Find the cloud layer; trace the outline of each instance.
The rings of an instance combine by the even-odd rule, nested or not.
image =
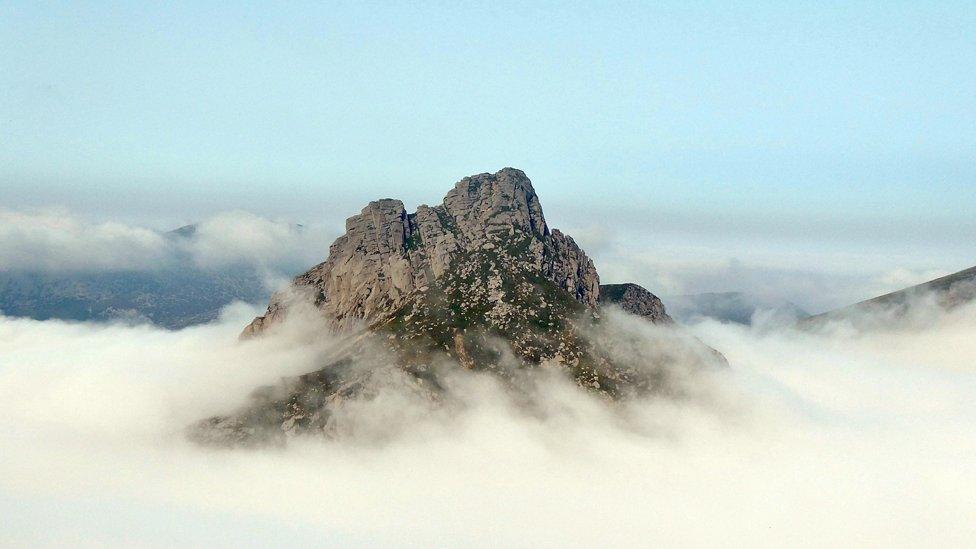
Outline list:
[[[358,408],[360,433],[337,443],[302,439],[276,451],[211,451],[191,446],[181,437],[187,423],[237,405],[254,386],[310,369],[328,342],[310,343],[309,334],[293,330],[262,340],[238,343],[235,336],[255,310],[235,305],[218,323],[172,332],[141,326],[71,324],[0,318],[0,398],[6,410],[0,419],[0,509],[13,518],[2,535],[11,544],[170,545],[174,543],[364,545],[582,546],[723,545],[732,540],[750,546],[968,546],[976,539],[974,492],[976,436],[975,310],[970,306],[936,318],[922,331],[855,332],[834,324],[812,334],[768,327],[761,330],[707,322],[694,327],[699,336],[725,353],[733,367],[702,378],[698,397],[680,401],[660,399],[614,408],[593,400],[556,378],[543,385],[545,414],[525,414],[488,381],[471,377],[458,386],[468,405],[449,414],[419,413],[391,440],[368,436],[395,412],[416,411],[407,399],[384,398]]]
[[[613,230],[604,225],[572,227],[566,229],[595,260],[603,282],[638,282],[668,302],[667,297],[713,292],[745,292],[767,301],[787,300],[812,313],[820,313],[930,280],[972,266],[969,252],[950,253],[936,246],[914,248],[873,243],[855,247],[827,240],[788,238],[781,236],[777,227],[768,226],[762,235],[742,235],[730,230],[727,234],[697,234],[686,227],[682,233],[668,227],[633,227],[622,220],[614,223]]]
[[[17,211],[0,209],[0,271],[37,271],[51,273],[158,270],[188,264],[196,268],[218,269],[242,265],[262,268],[274,272],[294,272],[308,267],[324,259],[333,236],[332,231],[320,226],[300,227],[239,211],[216,214],[198,223],[192,235],[185,236],[163,233],[146,228],[112,222],[92,223],[59,209]]]
[[[805,242],[778,242],[770,238],[746,240],[734,236],[708,237],[687,233],[640,231],[622,221],[619,227],[595,226],[565,227],[594,259],[604,282],[638,282],[662,297],[696,293],[746,291],[766,300],[788,300],[815,314],[923,282],[969,266],[964,259],[941,263],[928,257],[894,253],[887,247],[857,250],[825,248]],[[22,211],[0,209],[0,271],[27,271],[62,274],[130,270],[145,271],[188,266],[203,269],[221,269],[244,265],[266,272],[271,287],[277,286],[284,276],[296,274],[325,259],[338,229],[327,223],[302,226],[241,211],[217,213],[199,221],[192,237],[179,238],[140,226],[113,222],[94,223],[65,210],[51,209]],[[333,219],[333,212],[323,212],[323,218]]]

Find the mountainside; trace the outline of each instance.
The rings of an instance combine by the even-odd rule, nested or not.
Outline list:
[[[875,328],[894,327],[917,320],[925,320],[914,318],[916,314],[924,314],[926,308],[932,306],[944,310],[951,310],[976,300],[976,266],[901,290],[863,301],[847,307],[810,317],[801,322],[801,326],[808,327],[820,326],[832,321],[846,320],[856,327],[870,327]]]
[[[547,226],[537,195],[525,173],[508,167],[494,174],[481,174],[461,179],[438,206],[420,206],[416,213],[407,213],[401,201],[388,199],[372,202],[346,223],[346,232],[330,248],[327,260],[294,279],[291,289],[273,295],[266,313],[246,327],[241,337],[250,338],[283,328],[292,316],[306,323],[308,308],[324,332],[349,342],[325,361],[322,369],[257,392],[249,406],[232,415],[212,418],[196,426],[190,435],[198,441],[225,444],[252,444],[303,432],[335,432],[335,409],[350,398],[374,395],[392,367],[395,376],[407,377],[412,388],[435,400],[443,393],[439,371],[460,369],[490,372],[517,387],[521,373],[539,365],[562,370],[580,386],[611,399],[672,389],[667,368],[678,363],[693,368],[725,363],[721,356],[693,338],[674,331],[659,299],[635,284],[606,286],[602,301],[599,277],[591,260],[572,238]],[[650,351],[623,353],[623,349],[640,344],[608,328],[599,305],[617,305],[666,329]]]
[[[214,320],[224,306],[234,301],[259,302],[268,296],[259,274],[252,269],[212,270],[171,268],[152,271],[122,271],[85,273],[0,272],[0,312],[8,316],[32,318],[38,320],[56,319],[79,321],[99,321],[126,320],[147,321],[163,327],[175,329]]]
[[[678,321],[688,323],[708,318],[745,325],[751,325],[755,314],[759,312],[766,312],[779,318],[796,320],[808,317],[809,313],[790,301],[769,299],[756,295],[740,292],[725,292],[723,293],[706,293],[676,296],[667,298],[669,311]]]

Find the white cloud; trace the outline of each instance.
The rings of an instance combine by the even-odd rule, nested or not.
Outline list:
[[[307,268],[324,260],[328,253],[329,235],[317,227],[311,228],[292,226],[286,223],[269,220],[247,212],[237,211],[219,214],[207,219],[199,224],[193,238],[187,245],[196,263],[204,267],[218,267],[236,263],[244,263],[258,265],[287,265]]]
[[[789,300],[814,313],[840,307],[943,275],[953,270],[918,265],[926,261],[889,254],[889,250],[843,250],[768,239],[741,240],[685,234],[637,233],[625,226],[592,225],[567,228],[594,260],[603,282],[637,282],[662,297],[691,293],[745,291],[772,300]],[[148,228],[118,223],[92,223],[63,210],[14,211],[0,209],[0,272],[17,270],[53,272],[124,270],[151,270],[189,264],[209,270],[245,265],[259,269],[268,277],[268,287],[276,287],[288,277],[325,260],[336,232],[330,225],[312,224],[299,229],[294,223],[269,219],[242,211],[223,212],[201,220],[191,238],[171,238]],[[960,269],[970,265],[955,264]]]
[[[662,297],[711,292],[746,292],[771,301],[790,301],[813,313],[823,312],[894,291],[972,266],[970,253],[948,240],[941,246],[898,241],[861,242],[862,234],[850,234],[851,240],[830,239],[825,233],[838,231],[837,227],[822,227],[801,238],[782,227],[751,219],[752,230],[743,233],[730,224],[733,218],[721,218],[722,227],[709,225],[710,219],[689,219],[687,224],[676,227],[648,212],[645,219],[637,224],[625,214],[609,214],[601,224],[568,226],[566,232],[576,238],[593,260],[604,283],[637,282]],[[581,212],[571,220],[594,218]]]
[[[97,223],[85,221],[64,210],[44,210],[25,212],[0,209],[0,271],[83,272],[133,270],[154,270],[181,265],[187,256],[196,267],[212,269],[243,265],[261,268],[273,275],[300,271],[324,260],[333,236],[332,231],[318,225],[300,228],[281,221],[270,220],[247,212],[228,212],[217,214],[198,223],[194,234],[189,237],[177,238],[146,228],[111,222]]]
[[[114,223],[86,223],[61,210],[46,210],[27,213],[0,209],[0,270],[33,270],[50,271],[144,269],[148,266],[162,264],[168,261],[170,252],[168,244],[163,236],[151,230]]]
[[[696,326],[698,335],[725,353],[733,367],[701,380],[709,389],[691,401],[653,400],[615,410],[556,380],[545,386],[546,414],[526,416],[481,378],[460,378],[469,405],[446,414],[421,414],[398,436],[379,445],[355,438],[337,442],[298,439],[283,451],[211,451],[190,446],[179,433],[188,422],[236,405],[253,386],[313,368],[324,344],[307,345],[308,335],[286,331],[266,339],[238,343],[236,333],[255,311],[237,306],[218,323],[172,332],[144,326],[92,325],[0,319],[0,456],[0,506],[13,508],[3,536],[23,544],[88,542],[107,545],[240,544],[272,544],[536,546],[722,546],[730,542],[750,546],[971,546],[976,539],[974,492],[976,439],[976,342],[976,310],[970,307],[939,317],[924,330],[873,333],[830,328],[818,333],[751,329],[709,322]],[[366,426],[392,409],[382,402],[361,407]]]
[[[883,273],[877,277],[877,282],[880,287],[885,288],[890,288],[901,289],[916,285],[921,284],[946,275],[951,273],[943,270],[931,269],[923,270],[898,267]]]
[[[617,250],[600,257],[597,265],[603,282],[633,281],[643,285],[667,301],[666,297],[709,292],[745,292],[769,301],[788,300],[813,313],[828,311],[927,281],[949,273],[945,270],[892,267],[891,260],[869,259],[854,260],[846,254],[812,254],[792,261],[789,255],[779,255],[773,252],[750,254],[742,258],[717,253],[713,250],[697,251],[693,249],[653,249],[637,246],[628,250]]]

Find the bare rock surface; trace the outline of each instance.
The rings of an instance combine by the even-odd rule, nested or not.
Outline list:
[[[669,324],[673,322],[670,316],[666,313],[664,304],[660,299],[642,286],[632,283],[614,284],[601,285],[599,301],[602,304],[613,304],[632,314],[646,318],[652,322],[662,324]]]
[[[315,302],[329,326],[336,333],[349,332],[384,318],[436,285],[441,284],[458,258],[505,255],[505,247],[517,242],[525,245],[513,259],[522,267],[538,273],[587,307],[596,306],[599,293],[599,278],[592,262],[570,237],[558,231],[550,232],[531,182],[520,169],[506,168],[494,174],[481,174],[461,179],[439,205],[434,207],[422,205],[415,214],[408,214],[400,200],[386,199],[371,202],[357,215],[346,220],[346,232],[330,247],[328,259],[295,279],[294,287],[312,290]],[[291,291],[273,297],[267,313],[253,322],[245,332],[249,335],[259,333],[283,318]],[[504,299],[497,299],[494,316],[504,318]]]

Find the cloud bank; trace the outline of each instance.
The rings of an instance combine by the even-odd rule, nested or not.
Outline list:
[[[768,226],[762,235],[716,234],[699,235],[689,230],[677,233],[670,229],[651,226],[638,230],[622,221],[610,227],[604,225],[571,227],[566,229],[593,258],[599,269],[602,282],[638,282],[668,302],[667,297],[714,292],[745,292],[767,301],[789,301],[814,314],[830,310],[927,281],[972,266],[969,252],[951,254],[934,246],[927,250],[903,249],[888,245],[863,245],[859,248],[826,241],[784,238]]]
[[[330,342],[313,343],[309,333],[294,329],[259,341],[237,342],[237,331],[257,311],[239,304],[226,310],[220,322],[172,332],[146,326],[98,325],[0,318],[0,456],[0,509],[11,519],[0,536],[4,544],[146,546],[186,543],[225,546],[301,543],[314,545],[629,546],[885,546],[971,546],[976,539],[974,490],[976,474],[976,367],[976,311],[971,305],[939,316],[924,329],[857,332],[832,324],[815,333],[768,326],[761,330],[709,322],[696,325],[695,333],[727,355],[732,368],[704,376],[698,397],[684,400],[659,399],[610,408],[555,378],[543,387],[546,414],[525,414],[489,382],[474,377],[461,386],[468,405],[449,414],[418,413],[397,436],[379,442],[369,435],[395,412],[410,413],[410,402],[392,397],[361,405],[359,433],[337,442],[296,439],[283,450],[215,451],[189,445],[181,434],[187,423],[239,404],[254,386],[311,369]]]
[[[0,270],[31,270],[52,271],[144,269],[163,262],[169,253],[167,241],[163,235],[150,230],[111,222],[96,224],[86,223],[73,217],[67,211],[55,210],[28,212],[0,210]]]
[[[893,253],[886,247],[856,250],[812,247],[811,243],[707,237],[689,233],[657,232],[652,228],[641,232],[623,222],[619,227],[606,225],[565,227],[595,261],[604,282],[638,282],[661,297],[708,292],[749,292],[767,300],[788,300],[815,314],[922,282],[971,266],[964,259],[947,262],[943,268],[932,268],[943,264],[926,257]],[[180,237],[136,225],[113,222],[93,223],[65,209],[13,210],[0,208],[0,272],[20,271],[66,274],[114,271],[151,271],[176,267],[215,270],[245,266],[258,269],[265,274],[270,288],[276,288],[287,276],[294,275],[324,260],[340,226],[327,223],[302,226],[241,211],[217,213],[199,221],[192,236]],[[333,219],[332,212],[323,212],[323,218]]]
[[[221,269],[244,265],[276,272],[292,273],[315,264],[323,259],[334,236],[332,230],[316,225],[302,227],[240,211],[219,213],[200,221],[190,235],[161,232],[142,227],[113,222],[94,223],[80,218],[68,211],[55,209],[20,211],[0,209],[0,271],[26,271],[52,273],[123,271],[148,271],[188,265],[199,269]]]

